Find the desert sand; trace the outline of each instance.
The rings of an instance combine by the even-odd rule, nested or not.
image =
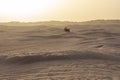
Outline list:
[[[119,20],[115,21],[105,21],[100,20],[102,21],[98,21],[78,22],[56,22],[58,23],[53,22],[39,23],[28,23],[24,24],[20,23],[1,23],[0,28],[0,80],[120,80],[120,22]],[[63,31],[64,27],[66,27],[70,28],[71,32],[67,32]]]

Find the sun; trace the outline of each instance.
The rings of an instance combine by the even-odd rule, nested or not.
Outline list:
[[[60,0],[0,0],[0,15],[2,15],[5,19],[10,20],[10,19],[15,20],[20,20],[24,19],[24,20],[29,18],[30,19],[34,17],[36,15],[43,15],[47,13],[49,14],[51,10],[52,11],[57,8],[60,2]]]

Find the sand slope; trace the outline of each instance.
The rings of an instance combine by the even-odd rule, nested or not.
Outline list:
[[[101,22],[97,21],[96,25],[95,22],[84,23],[78,24],[79,23],[74,24],[72,23],[68,25],[59,23],[63,25],[56,26],[56,25],[51,26],[47,25],[27,26],[0,26],[0,76],[0,80],[120,80],[120,28],[119,21],[110,24],[110,22],[106,24],[105,25],[106,21],[103,21],[103,23],[99,23]],[[69,33],[64,32],[63,29],[66,26],[68,26],[71,30],[71,32]]]

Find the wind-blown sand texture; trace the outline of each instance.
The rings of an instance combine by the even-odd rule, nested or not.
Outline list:
[[[56,22],[41,23],[36,25],[32,23],[27,26],[27,24],[20,25],[20,23],[12,24],[14,25],[8,24],[1,24],[0,29],[0,80],[120,80],[120,21],[89,21],[91,22],[76,23],[64,22],[60,22],[54,23]],[[64,27],[67,27],[66,26],[70,28],[72,32],[64,32]]]

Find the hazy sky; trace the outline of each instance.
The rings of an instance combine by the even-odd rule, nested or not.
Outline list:
[[[0,20],[1,22],[10,21],[29,21],[27,22],[36,21],[47,21],[52,20],[69,21],[84,21],[88,20],[103,19],[120,19],[120,0],[0,0]]]

